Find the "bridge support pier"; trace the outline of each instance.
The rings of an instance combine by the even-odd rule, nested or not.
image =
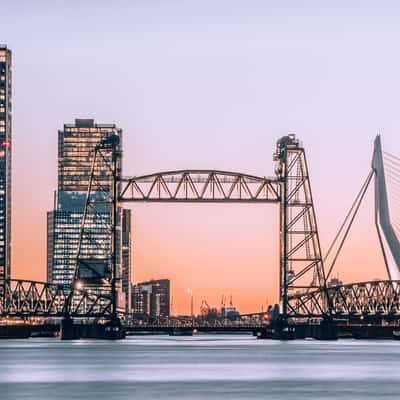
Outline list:
[[[309,323],[300,323],[290,322],[281,316],[270,324],[271,325],[256,333],[257,337],[261,339],[269,339],[286,341],[290,340],[299,339],[312,338],[318,340],[338,340],[337,324],[329,318],[324,318],[319,324]]]
[[[278,318],[272,321],[270,325],[263,329],[257,332],[256,333],[257,338],[262,339],[267,339],[282,340],[286,341],[289,340],[293,340],[300,337],[296,336],[298,335],[296,325],[292,324],[289,324],[288,320],[282,316],[279,316]]]
[[[338,338],[338,333],[337,326],[335,322],[333,322],[331,318],[324,318],[319,325],[317,325],[311,326],[314,328],[312,337],[319,340],[337,340]]]
[[[60,329],[60,339],[63,340],[75,340],[80,338],[79,332],[79,328],[76,324],[75,326],[73,319],[69,316],[67,316],[62,319]]]
[[[278,318],[275,322],[274,330],[273,339],[283,340],[285,341],[289,340],[293,340],[297,338],[297,332],[296,325],[294,324],[289,323],[289,321],[285,318],[280,317],[282,318]]]
[[[65,317],[61,322],[60,338],[63,340],[75,340],[83,338],[117,340],[125,338],[125,330],[122,326],[119,318],[112,320],[104,324],[93,323],[91,324],[74,324],[72,317]]]
[[[114,340],[125,339],[126,335],[125,329],[124,328],[121,323],[120,319],[117,317],[113,317],[111,321],[103,325],[98,325],[96,326],[102,327],[99,332],[100,336],[99,338],[104,339]]]

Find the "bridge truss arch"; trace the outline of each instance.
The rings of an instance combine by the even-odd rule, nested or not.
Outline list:
[[[118,202],[135,202],[139,201],[152,202],[244,202],[267,203],[280,202],[280,186],[277,178],[269,178],[234,172],[215,170],[186,169],[186,170],[166,171],[148,175],[121,179],[122,186]]]

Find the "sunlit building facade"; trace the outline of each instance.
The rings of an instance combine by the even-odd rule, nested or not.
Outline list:
[[[12,113],[11,104],[12,97],[11,68],[11,50],[4,45],[0,45],[0,294],[2,294],[4,280],[10,277],[11,269],[11,145],[12,133],[11,117]]]
[[[107,137],[115,134],[119,136],[122,142],[122,130],[117,128],[115,124],[95,124],[93,119],[76,119],[74,124],[65,124],[63,130],[58,131],[58,192],[86,192],[88,187],[91,172],[93,157],[93,153],[91,153],[100,142]],[[111,183],[111,173],[103,159],[99,158],[96,160],[95,173],[96,189],[104,188],[109,191]],[[108,155],[107,163],[111,164],[111,155]]]
[[[132,307],[134,316],[144,316],[156,319],[159,318],[164,319],[170,317],[170,283],[169,279],[162,279],[160,280],[153,280],[136,284],[132,288]]]
[[[78,246],[82,213],[80,210],[73,211],[61,210],[54,210],[47,213],[47,280],[53,283],[68,286],[71,282],[74,275],[76,263],[76,253]]]

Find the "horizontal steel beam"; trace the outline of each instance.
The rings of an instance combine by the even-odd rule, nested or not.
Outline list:
[[[233,199],[229,198],[219,199],[205,199],[201,198],[195,199],[189,198],[185,199],[175,198],[168,199],[158,198],[151,198],[146,197],[142,198],[120,198],[119,201],[121,203],[140,202],[155,203],[226,203],[251,203],[255,204],[266,203],[276,203],[280,200],[264,199]]]

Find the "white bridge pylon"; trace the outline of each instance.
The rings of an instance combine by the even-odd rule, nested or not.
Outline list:
[[[375,176],[375,223],[387,270],[389,277],[392,281],[396,281],[400,279],[400,243],[393,226],[390,215],[387,186],[385,172],[384,160],[380,135],[375,138],[373,158],[372,161],[372,166]]]

